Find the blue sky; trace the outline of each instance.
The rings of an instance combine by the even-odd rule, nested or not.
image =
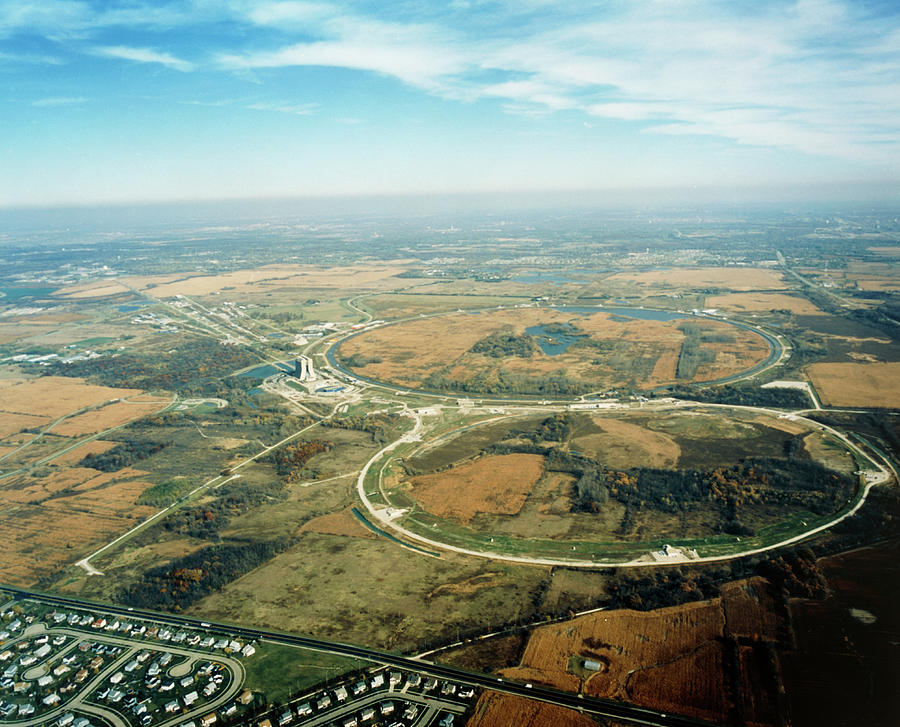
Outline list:
[[[15,206],[285,196],[789,185],[868,182],[898,187],[900,163],[900,3],[803,0],[797,2],[668,0],[550,2],[542,0],[349,1],[197,0],[190,2],[91,2],[87,0],[0,0],[0,206]]]

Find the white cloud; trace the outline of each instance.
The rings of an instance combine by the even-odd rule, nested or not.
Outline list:
[[[231,70],[301,66],[327,66],[374,72],[395,77],[409,84],[435,91],[442,87],[441,79],[462,72],[471,59],[465,51],[456,47],[458,41],[449,30],[431,24],[390,22],[350,13],[334,6],[317,3],[286,2],[276,3],[268,2],[254,6],[247,14],[248,19],[260,25],[293,28],[312,38],[307,41],[290,44],[273,50],[244,53],[221,53],[217,59],[221,67]]]
[[[37,107],[52,107],[74,105],[81,104],[86,102],[90,99],[83,97],[47,97],[33,101],[31,105]]]
[[[515,97],[517,107],[578,108],[590,115],[646,124],[646,130],[670,134],[700,134],[727,138],[742,144],[794,149],[813,154],[864,160],[890,157],[900,161],[900,39],[884,18],[868,17],[845,2],[802,2],[748,11],[741,6],[707,3],[638,3],[604,19],[539,29],[515,39],[500,39],[488,45],[482,65],[515,74],[519,81],[480,87],[479,94]]]
[[[36,65],[63,65],[64,61],[56,56],[42,54],[24,53],[12,53],[0,52],[0,62],[7,63],[18,63]]]
[[[295,66],[329,66],[376,72],[396,77],[411,84],[428,88],[436,88],[438,78],[457,69],[445,56],[429,48],[413,47],[381,42],[377,39],[354,39],[350,40],[328,41],[296,44],[276,51],[243,55],[223,55],[218,59],[223,67],[236,70],[243,69],[277,68]]]
[[[209,3],[172,1],[168,3],[152,2],[145,4],[130,4],[124,7],[108,6],[98,10],[94,4],[81,0],[1,0],[0,5],[0,37],[10,36],[20,32],[37,33],[55,41],[87,38],[104,29],[119,27],[164,29],[191,23],[197,23],[220,16],[222,11]]]
[[[73,0],[37,0],[24,2],[6,2],[0,5],[0,36],[9,35],[21,30],[35,31],[53,37],[69,35],[76,30],[80,31],[89,20],[90,11],[86,3]]]
[[[168,53],[160,52],[150,48],[138,48],[123,46],[107,46],[95,48],[95,52],[100,55],[146,63],[157,63],[173,69],[184,72],[190,71],[196,68],[194,64],[176,57]]]
[[[270,111],[303,116],[311,115],[317,111],[320,105],[318,103],[296,104],[284,103],[278,102],[274,103],[268,102],[257,102],[246,106],[246,108],[253,110]]]
[[[771,3],[725,3],[712,0],[553,3],[542,0],[458,0],[452,3],[386,3],[376,11],[353,0],[338,3],[312,0],[181,0],[103,8],[77,0],[0,0],[0,37],[21,32],[43,34],[49,38],[94,37],[111,28],[157,31],[171,27],[211,29],[189,55],[212,60],[212,66],[261,83],[253,70],[301,66],[326,66],[379,73],[438,96],[467,102],[493,98],[512,113],[539,115],[579,109],[588,118],[618,119],[663,134],[700,134],[733,140],[738,143],[800,150],[808,153],[866,160],[880,156],[900,161],[900,35],[896,15],[878,17],[871,6],[851,0],[800,0]],[[143,48],[109,44],[88,50],[110,57],[160,64],[179,71],[191,71],[196,65],[179,57],[179,45],[170,53],[154,50],[156,35]],[[211,22],[223,20],[238,33],[215,33]],[[307,113],[306,107],[287,104],[276,111]]]
[[[273,25],[282,27],[286,24],[295,26],[321,20],[334,14],[334,9],[329,5],[321,3],[290,1],[282,2],[264,2],[249,8],[247,14],[251,21],[259,25]]]

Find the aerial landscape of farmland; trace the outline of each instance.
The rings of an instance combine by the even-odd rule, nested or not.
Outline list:
[[[900,708],[900,3],[881,0],[643,1],[387,0],[0,0],[0,727],[897,727]]]
[[[659,715],[757,725],[796,724],[821,713],[821,696],[805,687],[823,661],[810,634],[848,613],[856,628],[894,633],[884,602],[870,603],[839,575],[842,552],[887,564],[896,542],[896,420],[889,367],[900,364],[890,292],[880,304],[859,288],[808,282],[816,274],[804,247],[766,250],[730,244],[716,250],[728,260],[718,276],[700,253],[647,262],[602,248],[555,275],[535,275],[513,258],[501,274],[479,272],[486,246],[464,266],[441,267],[422,252],[399,261],[388,243],[325,267],[299,245],[287,264],[247,267],[245,238],[220,252],[220,272],[190,270],[134,274],[126,258],[120,272],[41,272],[39,290],[8,286],[1,331],[0,528],[7,544],[1,582],[88,602],[183,615],[200,623],[239,624],[367,647],[369,663],[378,653],[428,654],[429,663],[496,675],[513,691],[488,691],[456,708],[473,725],[493,725],[521,712],[523,723],[583,724],[585,719],[627,719],[608,704],[631,704]],[[349,655],[307,672],[288,645],[262,661],[268,677],[244,680],[272,707],[365,667]],[[846,653],[867,674],[892,656],[869,637],[828,653]],[[595,712],[573,712],[561,697],[539,708],[513,689],[551,688],[553,694],[579,693]],[[855,255],[887,280],[896,263],[861,242]],[[879,680],[856,683],[870,695],[872,719],[890,708],[877,698]],[[10,265],[10,280],[36,276],[26,259]],[[232,269],[224,250],[240,250],[240,268]],[[820,237],[816,254],[835,263]],[[460,292],[459,281],[472,280],[474,295]]]

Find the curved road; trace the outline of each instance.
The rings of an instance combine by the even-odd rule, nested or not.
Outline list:
[[[92,712],[109,720],[117,727],[129,727],[128,721],[120,716],[116,710],[84,701],[83,697],[92,693],[101,686],[139,651],[146,649],[151,651],[168,652],[186,657],[192,660],[198,658],[198,652],[165,644],[152,644],[137,640],[108,635],[104,632],[92,632],[56,626],[43,629],[47,635],[62,634],[73,638],[73,642],[46,660],[51,660],[74,648],[80,640],[94,640],[125,647],[125,651],[104,668],[90,681],[80,686],[72,697],[53,709],[37,716],[20,720],[3,720],[5,724],[21,727],[30,727],[48,723],[68,711],[81,711]],[[214,654],[209,657],[210,661],[224,664],[231,674],[230,683],[218,696],[188,711],[158,723],[155,727],[173,727],[191,719],[213,711],[235,697],[242,687],[245,673],[242,664],[237,660],[224,655]],[[123,609],[120,615],[129,613]],[[84,608],[83,602],[79,607]]]
[[[415,413],[414,429],[383,448],[372,457],[361,470],[357,479],[357,494],[370,515],[383,527],[417,543],[441,550],[472,556],[515,563],[545,566],[561,566],[577,568],[600,568],[605,567],[628,568],[655,567],[662,565],[721,562],[767,552],[799,542],[830,528],[856,513],[864,503],[872,487],[892,479],[892,470],[877,461],[850,440],[847,436],[831,427],[794,414],[790,416],[807,424],[811,427],[824,430],[840,440],[851,451],[872,464],[877,473],[867,482],[853,507],[828,522],[776,543],[726,555],[676,559],[669,561],[644,561],[632,560],[616,562],[606,562],[514,556],[496,552],[475,550],[455,546],[424,536],[405,528],[384,514],[384,508],[378,510],[365,493],[365,479],[372,466],[384,456],[402,444],[420,441],[423,427],[421,414]],[[691,403],[680,403],[658,407],[662,409],[684,409],[690,407],[706,407],[763,413],[772,416],[784,416],[784,412],[760,407]]]
[[[694,318],[723,322],[757,334],[765,341],[769,349],[767,356],[749,369],[718,379],[698,383],[699,386],[715,386],[755,377],[763,372],[782,364],[792,351],[791,347],[783,342],[778,334],[767,330],[759,325],[720,316],[691,313],[680,313],[686,319]],[[343,367],[337,360],[335,354],[339,346],[347,340],[376,328],[381,328],[415,320],[496,310],[495,308],[476,308],[409,316],[381,323],[374,327],[369,327],[329,337],[322,353],[327,366],[337,375],[351,379],[359,385],[366,384],[392,391],[410,391],[409,388],[362,376]],[[472,397],[472,392],[439,391],[418,388],[412,390],[417,394],[444,399],[456,397]],[[487,399],[493,401],[523,401],[514,397],[505,397],[501,395],[478,395],[478,399]],[[372,315],[352,305],[352,301],[362,296],[347,301],[347,305],[355,310],[368,316],[368,324],[372,319]],[[669,310],[643,307],[634,310],[658,311],[670,314],[679,314]],[[556,401],[577,401],[589,394],[571,397]],[[550,306],[549,308],[583,308],[585,306]],[[596,312],[613,312],[601,306],[596,306]],[[325,344],[323,338],[313,344]],[[520,306],[510,306],[507,310],[514,310]],[[535,394],[531,400],[542,398]],[[659,387],[646,391],[658,391]]]
[[[98,604],[67,597],[50,595],[4,585],[0,589],[21,597],[32,597],[51,604],[82,610],[88,609],[131,619],[140,618],[157,623],[206,631],[213,630],[249,641],[263,641],[339,655],[396,667],[442,679],[546,702],[591,714],[654,727],[713,727],[709,722],[641,707],[613,700],[589,697],[535,684],[524,684],[507,681],[501,678],[434,663],[423,659],[406,657],[392,653],[346,644],[240,626],[207,622],[185,616],[147,611],[106,604]],[[188,717],[182,714],[159,727],[170,727]],[[212,660],[221,660],[217,654]]]

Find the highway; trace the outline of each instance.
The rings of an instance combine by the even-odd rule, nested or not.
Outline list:
[[[392,666],[463,684],[542,701],[594,715],[616,719],[636,724],[660,727],[709,727],[712,723],[687,717],[669,714],[616,701],[583,696],[535,684],[531,685],[507,681],[501,678],[434,663],[423,659],[409,657],[359,646],[242,626],[202,621],[191,617],[97,603],[74,598],[53,595],[0,584],[0,590],[22,598],[34,598],[56,606],[132,618],[142,618],[156,623],[205,631],[216,630],[249,641],[255,640],[313,650]]]

